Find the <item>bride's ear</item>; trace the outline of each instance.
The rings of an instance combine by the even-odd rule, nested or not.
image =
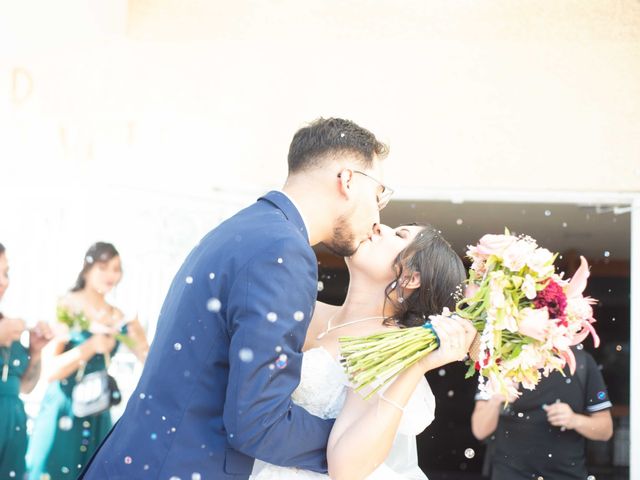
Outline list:
[[[413,290],[418,289],[421,285],[420,272],[414,272],[409,275],[403,276],[402,285],[403,288]]]

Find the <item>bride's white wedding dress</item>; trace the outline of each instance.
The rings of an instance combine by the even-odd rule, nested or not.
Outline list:
[[[434,419],[435,399],[427,382],[424,378],[416,389],[405,409],[398,432],[389,455],[383,464],[378,467],[367,479],[372,480],[427,480],[426,475],[419,469],[417,459],[416,435],[422,432]],[[343,369],[325,348],[319,347],[306,351],[303,357],[300,383],[292,396],[293,401],[314,415],[323,418],[337,418],[344,404],[349,384]],[[277,466],[256,460],[250,480],[287,480],[291,479],[312,480],[328,480],[328,475],[298,469]]]

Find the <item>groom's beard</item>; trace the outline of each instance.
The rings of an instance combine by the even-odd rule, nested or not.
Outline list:
[[[324,243],[325,246],[333,253],[341,257],[349,257],[355,253],[359,246],[355,240],[355,236],[351,230],[345,217],[341,216],[336,221],[334,228],[332,237],[330,241]]]

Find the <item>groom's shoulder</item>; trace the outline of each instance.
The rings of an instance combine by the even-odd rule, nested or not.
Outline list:
[[[260,252],[284,246],[290,249],[298,249],[311,253],[313,252],[307,239],[296,224],[287,218],[283,212],[268,202],[258,200],[253,204],[238,212],[223,222],[207,234],[201,243],[208,244],[209,247],[235,250],[246,255],[254,255]]]

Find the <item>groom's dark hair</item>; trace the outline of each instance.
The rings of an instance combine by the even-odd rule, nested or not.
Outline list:
[[[388,147],[383,143],[377,140],[374,134],[349,120],[337,118],[319,118],[296,132],[291,143],[288,156],[288,168],[290,174],[321,165],[322,161],[329,155],[344,152],[354,153],[361,157],[362,164],[366,167],[370,166],[375,155],[382,160],[388,153]]]

